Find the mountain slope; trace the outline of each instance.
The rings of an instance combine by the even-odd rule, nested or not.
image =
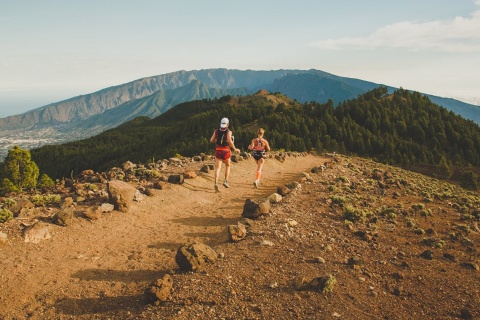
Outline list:
[[[322,150],[345,152],[376,158],[380,162],[408,165],[419,163],[443,165],[435,174],[447,176],[447,164],[480,166],[480,127],[471,121],[466,120],[431,102],[426,96],[400,89],[389,95],[387,87],[380,87],[334,107],[331,100],[324,104],[313,102],[302,104],[279,93],[270,94],[264,90],[248,96],[226,96],[219,99],[206,99],[182,103],[153,119],[142,117],[90,138],[62,145],[48,146],[31,150],[32,159],[38,164],[42,171],[55,178],[59,178],[88,169],[100,171],[109,167],[118,166],[125,161],[144,162],[154,159],[168,158],[178,154],[186,156],[203,153],[213,149],[209,139],[219,120],[225,116],[230,119],[230,127],[234,132],[236,146],[244,151],[259,125],[267,130],[269,140],[273,148],[297,151]]]
[[[119,124],[123,118],[124,122],[137,116],[154,116],[159,109],[167,110],[180,102],[222,96],[225,92],[203,91],[188,92],[188,86],[192,81],[199,81],[210,89],[219,90],[236,89],[241,90],[236,94],[250,94],[260,89],[266,89],[272,92],[281,92],[300,102],[316,101],[325,102],[330,99],[337,103],[348,99],[352,99],[365,92],[379,86],[374,83],[357,79],[341,77],[317,70],[278,70],[266,71],[214,69],[181,71],[140,79],[124,84],[103,89],[97,92],[72,98],[67,100],[47,105],[22,114],[0,119],[0,137],[10,135],[27,130],[34,131],[46,128],[57,129],[64,134],[64,141],[68,141],[70,132],[76,131],[75,138],[82,137],[87,137],[109,129]],[[455,100],[431,96],[436,103],[475,122],[480,124],[480,107],[467,104]],[[178,89],[187,86],[181,97],[163,100],[159,95],[156,100],[144,101],[145,105],[141,108],[133,108],[130,102],[137,106],[133,101],[164,91]],[[112,111],[118,109],[119,115]],[[90,130],[97,127],[96,131]]]

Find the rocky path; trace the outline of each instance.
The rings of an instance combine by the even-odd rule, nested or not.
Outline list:
[[[127,304],[140,308],[145,305],[145,287],[165,273],[170,272],[176,268],[174,259],[177,248],[183,244],[193,241],[198,241],[214,246],[227,241],[226,226],[237,222],[240,218],[244,202],[248,198],[259,198],[272,194],[278,186],[297,179],[301,173],[324,163],[326,158],[309,155],[304,157],[287,157],[284,164],[272,158],[267,160],[259,189],[254,189],[252,184],[256,165],[252,159],[232,164],[230,182],[231,188],[227,189],[221,186],[221,193],[215,193],[213,187],[213,172],[208,174],[197,171],[198,175],[195,179],[187,179],[183,185],[173,185],[167,190],[154,190],[154,196],[137,203],[126,213],[116,212],[105,214],[100,220],[90,221],[79,218],[69,227],[48,225],[52,238],[37,244],[11,240],[0,248],[0,260],[3,268],[0,277],[0,319],[21,319],[70,318],[74,315],[99,313],[105,310],[112,311],[115,307],[122,308]]]

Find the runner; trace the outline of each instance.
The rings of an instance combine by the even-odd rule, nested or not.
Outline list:
[[[253,184],[256,189],[258,188],[262,171],[266,156],[266,151],[270,151],[270,147],[268,141],[265,139],[263,137],[265,131],[262,127],[257,130],[257,138],[253,139],[248,147],[249,150],[253,150],[254,152],[253,156],[257,164],[257,168],[256,173],[255,180]]]
[[[209,142],[216,143],[215,158],[215,169],[214,173],[215,181],[214,188],[217,193],[219,192],[218,181],[222,164],[225,163],[225,179],[222,185],[226,188],[231,188],[228,182],[228,178],[230,173],[230,169],[231,147],[236,153],[241,151],[235,147],[233,140],[232,131],[228,129],[229,123],[228,118],[221,118],[220,128],[215,130]]]

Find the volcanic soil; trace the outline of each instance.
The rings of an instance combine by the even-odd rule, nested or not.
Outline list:
[[[335,162],[332,157],[289,153],[284,162],[271,158],[267,159],[259,189],[252,188],[256,165],[253,158],[231,164],[230,188],[221,187],[219,194],[213,190],[213,172],[205,173],[199,170],[204,163],[190,162],[171,171],[194,169],[198,176],[162,190],[153,189],[152,194],[133,204],[128,212],[112,211],[93,221],[77,215],[68,227],[47,223],[51,238],[37,243],[24,242],[22,230],[39,219],[14,219],[0,226],[7,239],[0,247],[0,319],[474,319],[480,317],[479,229],[480,205],[478,192],[469,192],[448,183],[362,158],[338,156]],[[181,271],[175,260],[178,247],[194,242],[206,244],[216,251],[218,258],[194,271]],[[256,219],[246,220],[241,217],[246,199],[263,199],[277,192],[279,187],[286,185],[289,192],[277,203],[272,203],[270,212]],[[148,292],[154,282],[168,274],[173,281],[170,297],[165,301],[154,300]],[[247,236],[236,243],[228,239],[227,226],[246,223]],[[59,207],[40,208],[43,216],[53,216]]]

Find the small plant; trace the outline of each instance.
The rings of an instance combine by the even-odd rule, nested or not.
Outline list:
[[[330,199],[332,200],[332,204],[337,204],[341,206],[343,206],[346,202],[346,201],[345,197],[334,195],[336,196],[331,196]]]
[[[418,203],[416,204],[414,204],[410,207],[413,207],[411,208],[417,211],[422,210],[425,208],[424,204]]]
[[[424,238],[422,242],[428,246],[429,246],[437,248],[441,248],[444,246],[445,242],[442,240],[434,238]]]
[[[344,207],[343,213],[343,217],[347,220],[351,221],[352,222],[361,221],[372,215],[372,213],[368,211],[364,210],[359,210],[350,205],[348,205]]]
[[[12,219],[13,218],[13,214],[10,210],[2,208],[0,208],[0,223],[4,223]]]
[[[413,230],[414,233],[418,235],[422,235],[426,233],[425,232],[424,230],[420,228],[417,228]]]
[[[3,206],[7,208],[14,206],[17,202],[14,199],[10,198],[5,198],[3,202]]]
[[[31,201],[34,205],[38,207],[43,206],[56,204],[60,203],[61,199],[62,198],[58,195],[37,195],[39,194],[32,196]]]
[[[98,191],[98,189],[97,185],[90,183],[86,183],[83,185],[83,189],[87,191]]]

